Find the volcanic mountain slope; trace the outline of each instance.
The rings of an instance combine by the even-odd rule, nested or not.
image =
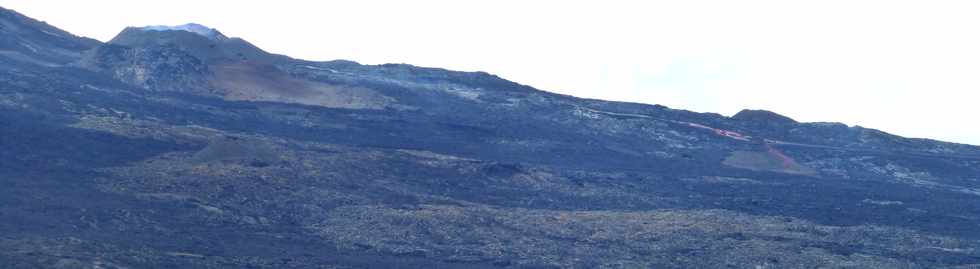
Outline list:
[[[750,110],[733,117],[671,109],[661,106],[589,100],[548,93],[490,75],[402,65],[361,65],[350,61],[310,62],[272,54],[203,26],[128,28],[105,45],[63,33],[55,43],[41,32],[62,33],[6,10],[3,35],[1,50],[18,52],[0,54],[0,243],[0,268],[657,268],[975,268],[980,262],[980,147],[898,137],[875,130],[830,123],[800,123],[771,112]],[[71,49],[78,54],[25,54],[21,43]]]
[[[22,15],[14,11],[0,7],[0,49],[0,54],[8,60],[25,61],[36,64],[50,66],[61,65],[78,60],[82,52],[99,45],[98,41],[91,39],[78,37],[49,25]]]
[[[370,89],[350,87],[294,78],[279,68],[276,64],[296,62],[284,56],[269,54],[239,38],[228,38],[216,30],[193,24],[176,27],[151,26],[147,27],[128,27],[108,43],[89,52],[79,65],[88,69],[98,71],[130,84],[151,90],[172,91],[221,97],[230,100],[253,101],[271,101],[339,108],[363,108],[378,109],[385,108],[390,100]]]

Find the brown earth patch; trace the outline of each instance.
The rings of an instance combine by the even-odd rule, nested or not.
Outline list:
[[[219,89],[227,100],[250,101],[263,101],[304,104],[336,108],[359,109],[382,109],[393,102],[392,98],[385,96],[370,89],[335,85],[304,80],[292,77],[273,66],[245,61],[241,62],[228,63],[211,66],[214,76],[211,81],[212,86]]]
[[[767,171],[805,175],[816,175],[816,170],[799,164],[795,160],[774,148],[770,148],[766,151],[733,151],[722,163],[727,166],[758,171]]]

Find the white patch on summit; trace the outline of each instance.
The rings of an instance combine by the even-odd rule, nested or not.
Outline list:
[[[207,27],[206,26],[194,23],[188,23],[188,24],[173,26],[169,26],[159,25],[142,27],[141,29],[145,31],[185,31],[197,34],[206,37],[210,39],[217,40],[225,39],[228,38],[215,29]]]

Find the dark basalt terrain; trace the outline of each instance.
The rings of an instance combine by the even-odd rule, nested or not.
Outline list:
[[[9,10],[0,12],[0,268],[977,268],[980,264],[980,147],[895,136],[876,130],[833,123],[801,123],[772,112],[748,110],[733,117],[673,109],[662,106],[583,99],[542,91],[481,72],[460,72],[399,64],[363,65],[348,61],[311,62],[267,53],[241,39],[176,30],[129,28],[108,43],[77,37]]]

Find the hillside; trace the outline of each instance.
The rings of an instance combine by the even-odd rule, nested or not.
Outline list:
[[[0,200],[0,268],[508,268],[974,268],[980,264],[980,147],[897,136],[871,129],[835,123],[804,123],[769,111],[747,110],[732,117],[643,104],[584,99],[542,91],[483,72],[461,72],[401,64],[363,65],[349,61],[312,62],[268,53],[243,40],[200,25],[129,27],[107,44],[72,35],[4,8],[0,12]]]

